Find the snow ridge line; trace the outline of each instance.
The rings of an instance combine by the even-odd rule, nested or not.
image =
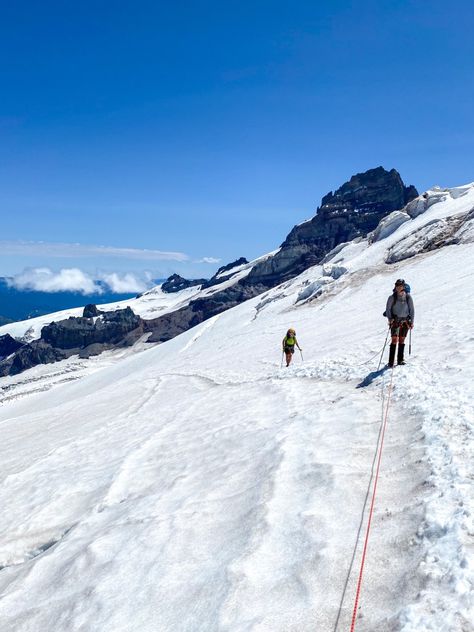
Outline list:
[[[364,567],[366,557],[375,501],[380,468],[381,460],[383,449],[385,435],[387,424],[393,386],[393,368],[392,366],[391,377],[388,392],[387,403],[384,416],[380,441],[380,446],[378,456],[376,472],[368,521],[362,557],[359,574],[353,611],[350,632],[354,632],[356,623],[357,612],[362,584]]]

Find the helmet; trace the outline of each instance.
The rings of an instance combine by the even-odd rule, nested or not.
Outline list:
[[[405,282],[404,279],[397,279],[395,283],[395,287],[400,286],[405,286]]]
[[[287,333],[295,334],[296,333],[295,330],[296,329],[290,328]]]

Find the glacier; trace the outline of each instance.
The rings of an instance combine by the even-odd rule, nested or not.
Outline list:
[[[474,321],[474,235],[470,213],[474,207],[474,183],[463,187],[429,191],[409,219],[378,236],[348,243],[299,276],[201,324],[163,344],[110,351],[86,361],[76,357],[0,379],[0,505],[2,509],[0,544],[0,628],[7,632],[70,631],[131,632],[301,632],[349,630],[373,476],[373,468],[390,378],[393,392],[356,625],[361,632],[449,632],[474,630]],[[417,314],[408,364],[377,376],[365,388],[356,388],[377,366],[388,328],[382,313],[396,277],[410,282]],[[142,305],[143,315],[176,308],[200,293],[199,287],[166,296],[157,288],[129,305]],[[281,340],[289,326],[294,326],[305,356],[296,355],[289,369],[281,368]],[[0,329],[13,335],[37,335],[47,316],[35,322],[13,323]],[[452,226],[432,240],[433,226]]]

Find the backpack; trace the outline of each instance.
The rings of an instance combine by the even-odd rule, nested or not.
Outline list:
[[[407,282],[403,281],[404,285],[404,289],[407,295],[411,293],[411,287]],[[396,302],[397,298],[397,293],[395,287],[393,290],[394,303]],[[383,317],[387,317],[386,311],[383,312]]]
[[[408,294],[412,293],[411,292],[411,288],[409,284],[405,282],[404,283],[405,292]]]

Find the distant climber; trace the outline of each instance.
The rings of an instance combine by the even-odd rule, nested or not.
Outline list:
[[[395,354],[398,342],[397,365],[405,365],[404,357],[405,339],[409,330],[413,328],[415,312],[414,305],[409,286],[403,279],[398,279],[395,283],[394,289],[387,301],[385,315],[387,317],[392,336],[389,354],[388,366],[393,368],[395,361]]]
[[[294,329],[290,328],[287,332],[282,342],[283,346],[283,351],[286,357],[286,364],[287,368],[290,365],[294,351],[296,345],[300,351],[302,351],[301,347],[300,347],[296,338],[296,333]]]

